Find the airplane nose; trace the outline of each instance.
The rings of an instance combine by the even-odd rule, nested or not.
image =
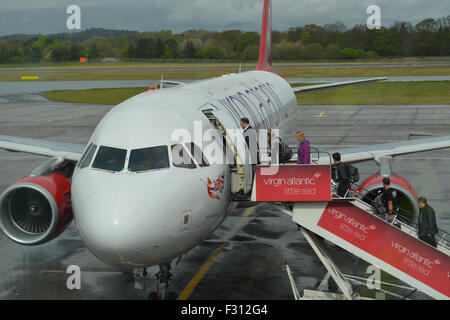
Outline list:
[[[139,237],[137,235],[142,231],[142,224],[137,224],[140,220],[139,203],[134,199],[126,196],[123,191],[113,190],[109,190],[106,192],[99,192],[91,195],[84,201],[82,207],[76,212],[76,219],[78,226],[80,235],[91,252],[100,259],[109,264],[114,265],[128,265],[133,262],[129,258],[130,251],[137,251]]]

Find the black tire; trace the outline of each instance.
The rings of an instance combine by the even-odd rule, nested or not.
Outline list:
[[[167,300],[178,300],[178,294],[175,292],[169,292],[168,297],[167,295]]]
[[[150,292],[148,296],[148,300],[159,300],[159,299],[156,292]]]

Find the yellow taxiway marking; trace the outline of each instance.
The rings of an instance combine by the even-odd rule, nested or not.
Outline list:
[[[247,219],[257,207],[253,207],[246,210],[243,215],[239,221],[223,240],[221,244],[215,250],[207,260],[201,267],[184,289],[179,296],[179,300],[187,300],[199,283],[203,278],[209,270],[221,252],[226,248],[229,243],[229,240],[233,238],[242,227]]]
[[[23,76],[22,75],[21,80],[38,80],[39,78],[39,76]]]
[[[314,115],[314,117],[320,117],[318,118],[322,117],[325,117],[326,115],[324,111],[323,111],[318,115]]]

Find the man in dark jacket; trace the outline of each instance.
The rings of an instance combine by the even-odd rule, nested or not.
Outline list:
[[[391,182],[389,177],[384,177],[383,179],[383,183],[384,189],[382,197],[387,214],[387,220],[390,224],[393,220],[393,215],[397,215],[398,211],[398,194],[396,190],[392,188],[391,187]]]
[[[433,208],[427,204],[427,199],[424,197],[420,197],[418,200],[418,204],[420,209],[418,235],[421,240],[435,247],[437,246],[436,243],[435,236],[438,232],[437,224],[436,221],[435,212]]]
[[[341,162],[341,154],[337,153],[335,153],[332,155],[334,163],[333,177],[335,181],[338,185],[337,193],[340,197],[344,197],[347,193],[348,189],[349,191],[350,185],[349,178],[347,174],[346,166],[345,164]]]

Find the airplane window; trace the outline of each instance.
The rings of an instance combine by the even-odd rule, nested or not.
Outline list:
[[[177,144],[179,145],[173,145],[171,149],[172,151],[173,165],[176,167],[182,168],[195,169],[196,167],[193,160],[185,149],[181,144]]]
[[[101,146],[99,150],[92,166],[93,168],[106,170],[116,172],[122,171],[124,167],[127,151],[127,150],[109,147]]]
[[[199,165],[200,167],[204,167],[209,166],[209,164],[202,151],[198,146],[193,143],[188,143],[186,145],[188,149],[191,153],[196,161]]]
[[[88,148],[79,165],[80,169],[81,169],[85,168],[89,166],[94,156],[97,149],[97,147],[95,144],[91,144],[89,148]]]
[[[132,150],[131,153],[128,168],[129,171],[134,172],[138,172],[152,170],[160,169],[169,168],[169,163],[168,150],[167,146],[160,146],[156,147]]]
[[[83,162],[85,158],[89,152],[93,144],[92,143],[90,144],[89,145],[84,153],[81,158],[79,162],[78,161],[78,166],[79,168],[82,162],[83,164]]]

